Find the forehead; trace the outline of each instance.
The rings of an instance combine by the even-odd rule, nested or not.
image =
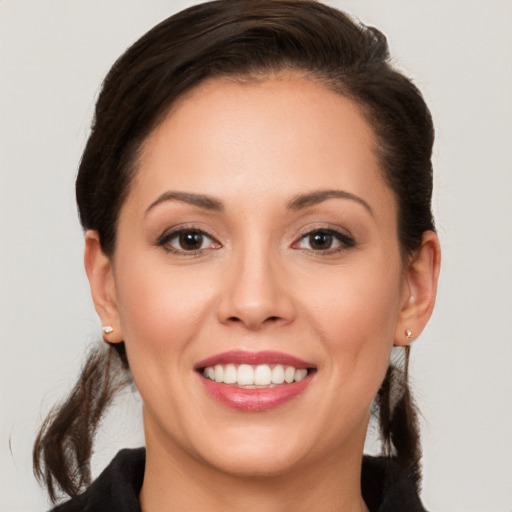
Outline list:
[[[236,199],[242,195],[246,200],[259,199],[269,194],[287,196],[313,189],[342,188],[348,192],[375,200],[394,203],[393,195],[384,182],[375,149],[375,138],[371,128],[354,102],[317,82],[293,75],[283,75],[273,78],[243,83],[222,79],[209,80],[193,89],[177,100],[161,123],[146,140],[140,155],[137,175],[132,192],[147,201],[167,188]]]

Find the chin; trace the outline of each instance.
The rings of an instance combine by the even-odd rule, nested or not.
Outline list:
[[[247,478],[272,477],[290,473],[299,468],[306,454],[303,445],[293,445],[269,442],[253,442],[236,444],[218,452],[211,452],[205,455],[205,461],[211,466],[224,473]]]

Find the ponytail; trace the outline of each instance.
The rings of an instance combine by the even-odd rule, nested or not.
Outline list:
[[[52,409],[41,426],[33,447],[33,467],[36,478],[47,487],[50,499],[54,504],[58,497],[59,490],[71,496],[78,494],[91,482],[90,460],[93,450],[93,441],[102,416],[113,400],[116,393],[130,382],[124,344],[117,344],[106,348],[102,345],[94,347],[89,353],[78,380],[71,392],[65,401]]]
[[[378,408],[378,416],[383,455],[396,458],[398,464],[403,469],[419,492],[421,481],[421,449],[417,409],[408,385],[408,371],[410,347],[406,346],[403,364],[390,364],[383,382],[376,398],[376,404]]]

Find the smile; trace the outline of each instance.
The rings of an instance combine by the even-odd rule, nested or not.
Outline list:
[[[203,385],[209,395],[222,404],[231,408],[244,411],[262,411],[277,407],[303,393],[312,381],[316,370],[315,366],[295,357],[276,352],[261,352],[231,351],[211,357],[195,365],[195,369],[200,377]]]
[[[269,365],[268,364],[258,365],[240,364],[242,365],[228,364],[224,365],[219,364],[204,368],[203,372],[203,376],[212,381],[240,387],[274,387],[277,385],[299,382],[305,378],[308,374],[308,370],[304,368],[297,369],[292,366],[285,366],[281,364]]]

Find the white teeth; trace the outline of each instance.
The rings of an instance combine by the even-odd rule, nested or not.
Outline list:
[[[237,374],[237,381],[240,386],[254,385],[254,371],[251,365],[243,364],[239,366]]]
[[[308,374],[308,370],[303,368],[297,369],[291,366],[284,366],[280,364],[273,366],[266,364],[253,366],[246,364],[242,364],[238,366],[234,364],[218,364],[214,366],[204,368],[203,373],[204,377],[215,382],[248,387],[253,386],[266,386],[279,385],[285,383],[289,383],[298,382],[304,379]]]
[[[295,368],[288,366],[285,371],[284,374],[284,378],[287,383],[291,383],[294,381],[295,375]]]
[[[307,370],[305,369],[297,369],[295,372],[295,381],[298,382],[304,379],[307,375]]]
[[[215,381],[218,382],[223,382],[223,366],[221,365],[215,365],[214,369],[215,373]]]
[[[203,374],[205,377],[211,380],[215,380],[215,371],[213,367],[208,367],[204,369]]]
[[[268,365],[258,365],[254,372],[254,385],[270,385],[271,381],[272,371]]]
[[[234,364],[227,364],[224,370],[223,378],[223,382],[227,384],[233,384],[238,381],[237,380],[237,370]]]
[[[276,365],[272,370],[271,381],[272,383],[277,384],[281,384],[285,381],[285,376],[284,369],[282,365]]]

